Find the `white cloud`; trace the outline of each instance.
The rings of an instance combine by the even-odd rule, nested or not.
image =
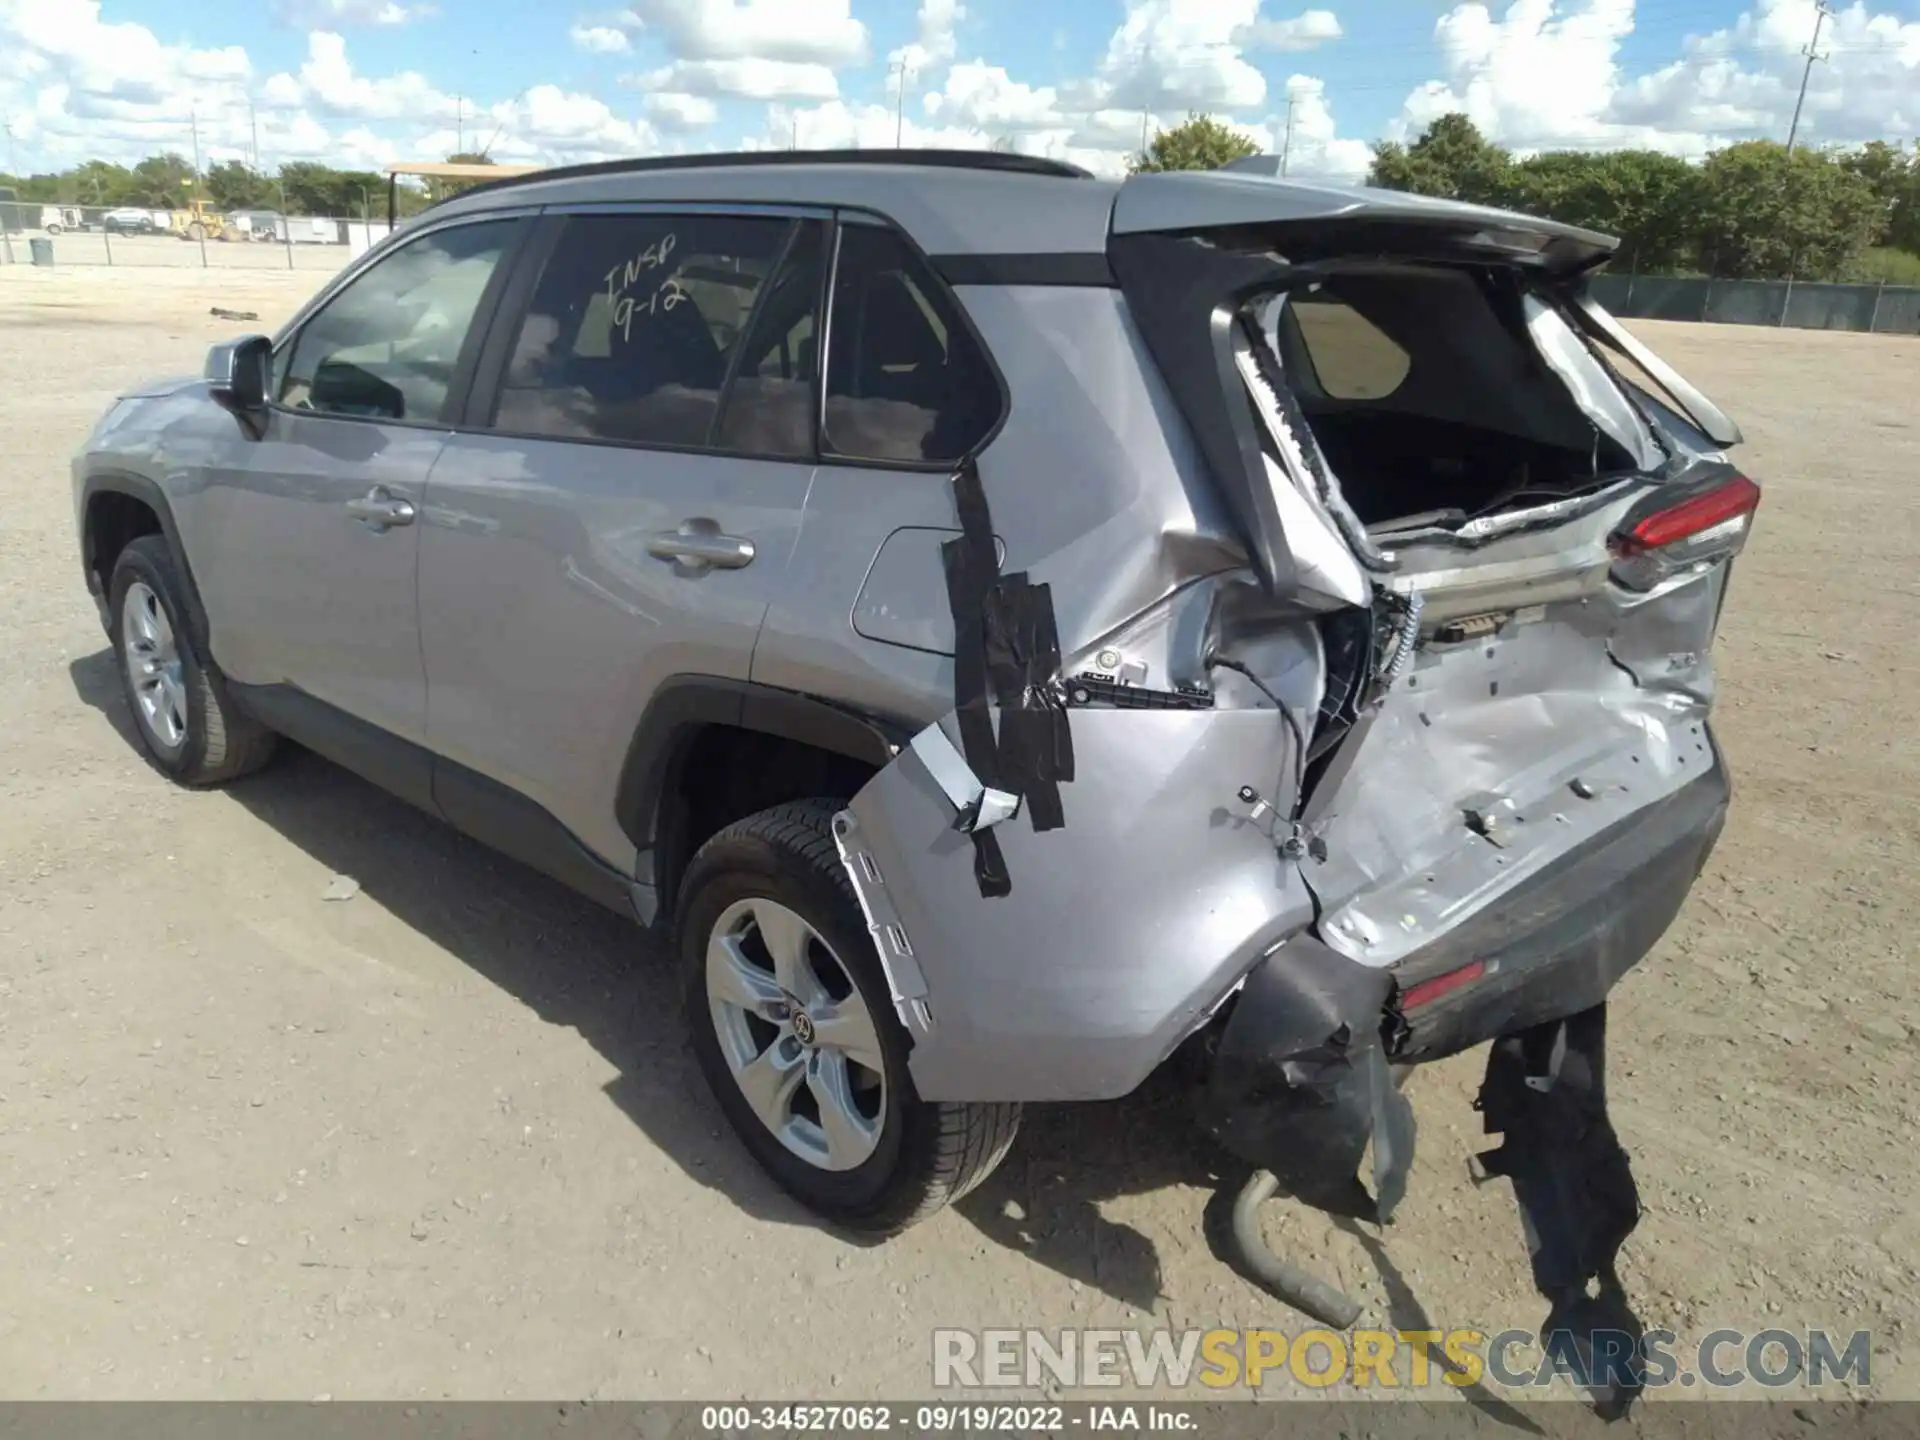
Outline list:
[[[1307,10],[1289,19],[1274,21],[1256,20],[1240,28],[1232,37],[1235,42],[1249,48],[1289,52],[1309,50],[1342,37],[1344,32],[1336,15],[1331,10]]]
[[[1257,107],[1265,100],[1266,84],[1261,72],[1243,59],[1235,37],[1259,21],[1260,0],[1130,0],[1124,19],[1111,38],[1092,83],[1075,90],[1085,109],[1109,107],[1139,111],[1235,111]]]
[[[1633,29],[1633,0],[1577,0],[1562,6],[1554,0],[1514,0],[1500,20],[1482,3],[1460,4],[1439,19],[1434,34],[1447,78],[1421,86],[1405,103],[1406,120],[1416,127],[1448,111],[1463,111],[1488,135],[1520,148],[1589,143],[1605,138],[1605,114],[1618,80],[1616,57],[1620,44]]]
[[[575,24],[570,31],[570,39],[576,48],[591,53],[613,54],[627,52],[630,48],[630,42],[625,31],[615,27],[603,25]]]
[[[1814,0],[1764,0],[1725,29],[1686,41],[1681,58],[1635,79],[1623,78],[1617,56],[1635,21],[1633,0],[1515,0],[1500,17],[1480,2],[1455,6],[1435,26],[1445,76],[1413,91],[1391,132],[1403,136],[1451,109],[1465,112],[1488,136],[1519,149],[1649,146],[1693,157],[1734,139],[1785,137],[1814,25]],[[1920,130],[1920,24],[1854,4],[1830,17],[1820,41],[1828,60],[1815,65],[1802,121],[1803,139],[1850,143],[1878,136],[1905,138]]]
[[[1337,137],[1337,128],[1323,79],[1295,74],[1285,84],[1286,97],[1293,101],[1293,119],[1290,143],[1286,133],[1286,118],[1283,113],[1270,120],[1262,147],[1265,153],[1278,153],[1286,146],[1289,177],[1355,181],[1363,178],[1372,163],[1372,147],[1361,140]]]
[[[657,36],[676,59],[695,61],[741,60],[750,59],[830,66],[865,62],[869,53],[866,27],[851,15],[849,0],[637,0],[623,18],[625,24]]]
[[[930,117],[991,134],[1044,130],[1063,126],[1056,91],[1051,87],[1034,87],[1012,80],[1005,69],[976,60],[952,66],[942,90],[926,95],[923,106]]]
[[[372,79],[354,71],[342,35],[318,30],[308,36],[308,57],[295,75],[281,73],[269,78],[261,94],[281,106],[305,108],[336,118],[380,121],[453,119],[456,114],[457,98],[438,89],[418,72],[405,71]]]
[[[426,4],[401,4],[394,0],[296,0],[282,0],[277,11],[284,22],[305,27],[394,26],[425,18],[438,12],[433,6]]]
[[[756,100],[829,100],[839,95],[835,73],[828,65],[749,57],[736,59],[680,60],[666,67],[631,79],[632,83],[645,90],[706,97],[730,96]]]
[[[642,103],[648,115],[658,122],[662,128],[677,131],[690,131],[712,125],[718,117],[718,108],[712,100],[701,96],[669,92],[654,92],[647,95]]]
[[[966,14],[965,7],[957,0],[921,0],[916,19],[917,31],[915,41],[890,53],[889,65],[904,64],[907,75],[923,75],[949,64],[956,54],[956,25]]]
[[[134,159],[162,148],[192,154],[193,116],[197,111],[204,154],[245,123],[246,90],[253,74],[249,58],[240,46],[209,48],[163,43],[143,25],[102,20],[97,0],[47,4],[29,0],[0,0],[0,110],[8,114],[12,144],[22,152],[23,167],[32,156],[44,165],[67,164],[97,155]]]
[[[1742,14],[1732,27],[1687,42],[1681,58],[1617,89],[1608,114],[1618,124],[1677,137],[1677,148],[1692,149],[1753,136],[1784,137],[1805,62],[1802,50],[1812,33],[1815,15],[1810,0],[1763,0],[1756,10]],[[1878,137],[1906,138],[1920,132],[1920,22],[1871,12],[1858,3],[1832,14],[1822,31],[1820,49],[1828,58],[1813,68],[1801,123],[1801,137],[1813,143],[1851,143]]]

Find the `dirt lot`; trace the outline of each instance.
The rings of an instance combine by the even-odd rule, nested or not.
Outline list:
[[[9,618],[0,674],[13,709],[0,735],[0,1388],[5,1397],[548,1397],[925,1394],[934,1327],[1299,1324],[1215,1260],[1200,1229],[1214,1158],[1190,1137],[1177,1096],[1031,1115],[1015,1153],[983,1193],[889,1246],[859,1249],[807,1223],[727,1138],[678,1036],[661,964],[618,919],[457,837],[325,762],[302,756],[224,794],[171,789],[141,762],[76,560],[66,461],[118,385],[199,366],[204,343],[232,329],[209,305],[259,310],[266,329],[305,296],[310,276],[29,272],[0,270],[0,604]],[[1737,775],[1734,818],[1679,924],[1619,993],[1613,1015],[1615,1119],[1634,1157],[1648,1214],[1625,1252],[1624,1279],[1646,1318],[1695,1336],[1716,1326],[1873,1329],[1877,1394],[1919,1398],[1920,1212],[1913,945],[1920,918],[1920,677],[1907,605],[1919,598],[1920,340],[1786,331],[1647,326],[1658,346],[1741,418],[1768,498],[1723,623],[1720,730]],[[1509,1191],[1467,1184],[1477,1053],[1415,1079],[1422,1145],[1403,1217],[1379,1240],[1289,1219],[1280,1243],[1325,1254],[1379,1323],[1531,1327],[1540,1319]],[[344,904],[322,899],[336,873],[365,887]]]

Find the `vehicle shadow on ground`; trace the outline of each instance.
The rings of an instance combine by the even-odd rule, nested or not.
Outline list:
[[[572,1028],[618,1071],[605,1093],[658,1148],[691,1176],[758,1220],[807,1227],[819,1223],[768,1180],[731,1135],[685,1043],[673,965],[662,949],[632,922],[476,842],[325,759],[290,745],[274,765],[223,792],[332,873],[353,877],[369,900],[524,1004],[546,1023]],[[1246,1170],[1197,1131],[1191,1115],[1193,1073],[1178,1056],[1130,1097],[1109,1103],[1029,1107],[1021,1134],[1005,1163],[955,1208],[990,1241],[1147,1313],[1164,1294],[1162,1262],[1152,1238],[1101,1211],[1113,1200],[1179,1186],[1216,1191],[1213,1201],[1196,1201],[1195,1228],[1218,1259],[1232,1264],[1224,1239],[1231,1196]],[[74,692],[136,750],[141,747],[112,653],[104,649],[69,665]],[[1381,1250],[1374,1257],[1393,1290],[1398,1276]]]

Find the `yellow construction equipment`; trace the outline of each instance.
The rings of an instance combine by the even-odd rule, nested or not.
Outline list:
[[[185,208],[172,211],[169,218],[169,230],[181,238],[196,242],[207,239],[223,241],[230,239],[231,235],[226,217],[203,199],[190,199]]]

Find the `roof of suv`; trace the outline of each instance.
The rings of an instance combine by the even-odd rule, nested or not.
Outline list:
[[[431,208],[433,217],[532,205],[645,202],[833,206],[872,210],[898,223],[931,255],[1093,255],[1104,251],[1110,232],[1346,217],[1482,226],[1517,221],[1530,233],[1604,253],[1614,247],[1610,238],[1535,217],[1391,191],[1288,180],[1262,172],[1265,156],[1218,171],[1138,175],[1122,181],[1097,178],[1079,167],[1038,157],[965,150],[844,150],[752,152],[623,160],[553,169],[484,183]]]

